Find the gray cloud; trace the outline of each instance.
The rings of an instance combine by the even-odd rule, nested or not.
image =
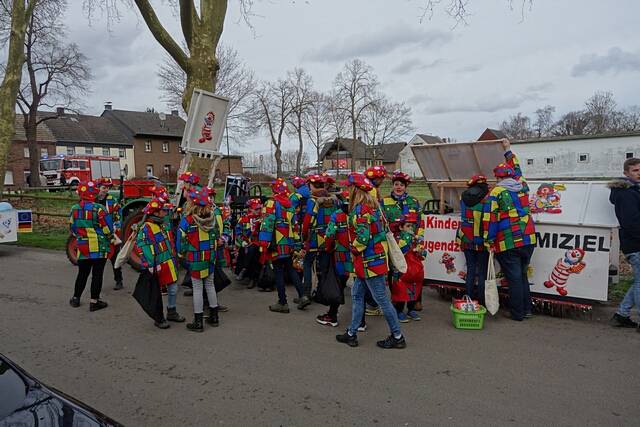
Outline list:
[[[478,70],[482,69],[482,65],[476,64],[474,65],[470,65],[463,67],[457,69],[456,71],[462,73],[470,73],[480,71]]]
[[[551,90],[554,86],[552,82],[544,82],[542,83],[528,86],[526,89],[527,92],[532,92],[536,93],[547,92]]]
[[[395,67],[390,70],[394,73],[401,74],[407,74],[413,71],[419,70],[423,70],[436,67],[447,62],[443,59],[437,59],[433,61],[426,63],[422,60],[415,58],[417,59],[408,59],[402,62]]]
[[[460,102],[438,101],[426,107],[423,111],[427,114],[435,115],[453,113],[491,113],[503,110],[519,108],[522,104],[532,101],[540,101],[545,98],[535,93],[522,93],[511,96],[497,95],[488,96],[476,101],[468,102]]]
[[[625,71],[640,71],[640,52],[628,52],[624,51],[618,47],[612,47],[606,54],[602,55],[594,54],[582,55],[578,63],[574,65],[571,71],[571,76],[576,77],[582,77],[589,73],[604,74],[610,71],[616,74]]]
[[[403,27],[383,29],[374,33],[364,33],[352,36],[348,39],[329,43],[312,50],[303,55],[303,60],[322,62],[338,62],[358,57],[368,57],[384,55],[400,48],[424,48],[444,45],[453,39],[451,32],[435,30],[425,31]]]

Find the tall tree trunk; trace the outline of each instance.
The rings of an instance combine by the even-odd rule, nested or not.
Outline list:
[[[24,42],[28,15],[32,13],[35,1],[31,0],[26,9],[24,0],[13,0],[12,5],[12,15],[8,54],[3,81],[0,87],[0,196],[4,189],[4,183],[7,160],[15,131],[15,116],[16,100],[21,80],[24,60]]]
[[[301,166],[303,151],[302,125],[302,122],[300,118],[298,120],[298,125],[297,130],[299,142],[299,148],[296,159],[296,175],[300,176],[301,172]]]
[[[317,143],[316,147],[317,161],[316,159],[317,167],[317,173],[320,174],[321,170],[320,150],[320,140],[319,137]]]
[[[39,148],[37,144],[37,115],[35,111],[31,111],[24,119],[24,126],[26,138],[26,141],[29,153],[29,165],[30,172],[29,187],[36,187],[41,186],[40,178],[39,163],[40,157]]]
[[[281,150],[280,145],[277,145],[274,153],[274,157],[276,162],[276,177],[281,177],[282,173],[282,154]]]

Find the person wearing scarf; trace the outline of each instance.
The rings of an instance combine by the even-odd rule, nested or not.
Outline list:
[[[161,329],[166,329],[170,326],[167,321],[184,322],[185,318],[178,313],[176,308],[177,290],[177,267],[174,243],[171,234],[168,229],[166,218],[172,211],[174,206],[163,199],[153,198],[142,211],[146,216],[145,221],[138,231],[136,238],[136,244],[135,249],[141,260],[142,265],[154,278],[156,283],[160,288],[167,287],[168,295],[166,319],[163,315],[153,321],[155,326]],[[146,274],[145,270],[140,274]]]
[[[105,207],[111,223],[113,224],[113,229],[114,233],[118,238],[122,237],[121,231],[122,225],[121,219],[122,217],[122,209],[118,202],[109,192],[113,187],[113,180],[110,178],[99,178],[96,183],[98,187],[99,193],[95,201]],[[111,250],[110,259],[113,269],[114,279],[115,283],[114,290],[119,290],[123,288],[123,279],[122,268],[115,268],[115,263],[121,246],[113,244]]]
[[[71,208],[69,220],[71,234],[76,238],[77,246],[78,270],[73,296],[70,301],[70,305],[75,308],[80,307],[80,300],[90,274],[92,276],[91,283],[90,312],[96,311],[107,307],[107,303],[100,300],[104,269],[110,249],[111,242],[114,238],[112,224],[105,208],[95,201],[99,191],[96,183],[92,181],[78,184],[77,192],[81,200]]]
[[[483,203],[489,192],[489,188],[486,177],[482,175],[475,175],[467,181],[467,188],[462,194],[460,202],[461,220],[456,237],[457,242],[464,254],[466,262],[466,275],[465,280],[466,294],[473,299],[478,299],[479,303],[484,305],[484,288],[487,272],[489,254],[484,244],[482,223]],[[477,293],[474,292],[477,279]]]
[[[510,149],[510,142],[505,139],[503,145],[506,162],[500,164],[494,168],[494,173],[497,183],[484,201],[482,222],[484,243],[487,248],[494,252],[509,285],[509,295],[510,319],[517,321],[521,321],[532,316],[532,305],[528,277],[528,269],[536,242],[535,228],[530,211],[529,188],[522,175],[518,160]]]
[[[296,287],[299,299],[298,309],[302,310],[310,304],[310,300],[303,292],[299,274],[294,268],[292,258],[293,252],[299,249],[300,243],[292,221],[295,213],[290,197],[290,191],[286,182],[278,177],[271,185],[273,195],[266,203],[263,210],[263,215],[258,238],[261,254],[261,261],[266,262],[270,260],[273,265],[278,296],[278,303],[269,306],[270,311],[289,314],[289,310],[285,288],[285,274]]]
[[[640,317],[640,158],[630,158],[625,161],[623,166],[625,178],[613,181],[608,185],[611,191],[609,200],[615,207],[616,216],[620,225],[619,231],[620,249],[633,269],[634,279],[632,284],[611,320],[611,324],[617,327],[638,328],[638,323],[632,320],[630,316],[634,305]]]
[[[203,287],[207,294],[209,309],[209,316],[206,322],[216,328],[219,324],[217,296],[214,284],[214,271],[217,260],[218,243],[223,231],[223,220],[219,209],[214,209],[210,196],[210,191],[206,186],[199,190],[192,189],[188,194],[192,206],[179,223],[176,241],[177,254],[188,263],[193,285],[193,298],[194,320],[186,325],[187,329],[196,332],[204,331],[203,320]]]

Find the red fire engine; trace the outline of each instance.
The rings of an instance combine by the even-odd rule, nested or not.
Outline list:
[[[46,186],[55,186],[76,185],[80,182],[103,177],[109,177],[113,179],[119,179],[121,172],[120,161],[118,157],[93,155],[67,155],[62,154],[51,157],[44,156],[40,161],[40,172],[46,181]]]

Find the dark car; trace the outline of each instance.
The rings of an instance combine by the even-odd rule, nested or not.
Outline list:
[[[123,426],[121,424],[87,405],[51,387],[47,387],[0,353],[0,427],[11,426],[41,426],[45,427],[54,426]]]

